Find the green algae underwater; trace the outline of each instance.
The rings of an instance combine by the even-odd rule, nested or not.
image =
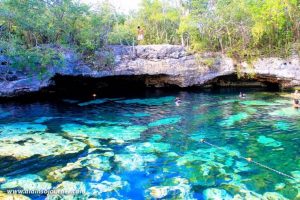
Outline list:
[[[17,189],[25,191],[64,190],[72,194],[26,194],[14,196],[17,199],[45,199],[49,200],[72,199],[219,199],[263,199],[267,200],[292,199],[300,199],[300,161],[299,157],[300,145],[300,111],[291,107],[291,100],[271,92],[250,91],[245,99],[238,99],[238,92],[227,92],[211,93],[184,91],[166,95],[156,94],[127,98],[115,98],[91,99],[86,101],[70,99],[65,99],[58,102],[38,102],[25,104],[7,103],[0,105],[0,199],[9,199],[8,190]],[[294,177],[289,178],[240,159],[237,155],[247,157]],[[200,142],[203,138],[211,143],[223,147],[226,152]],[[176,97],[180,97],[182,102],[178,107],[174,102]],[[74,195],[74,191],[83,191]]]

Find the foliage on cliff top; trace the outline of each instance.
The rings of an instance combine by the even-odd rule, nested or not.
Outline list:
[[[295,0],[212,0],[179,0],[175,1],[155,0],[142,0],[141,6],[137,13],[132,13],[122,25],[122,30],[133,30],[133,35],[138,25],[142,26],[145,32],[145,37],[144,44],[158,44],[162,43],[181,44],[187,46],[196,51],[220,51],[229,55],[238,55],[242,59],[255,56],[286,56],[290,55],[293,44],[299,42],[300,36],[300,6],[299,1]],[[120,32],[120,29],[115,30]]]
[[[122,20],[122,16],[117,14],[113,7],[107,3],[101,4],[97,10],[91,11],[88,6],[77,1],[69,0],[21,0],[0,0],[0,48],[7,55],[18,60],[22,60],[22,62],[12,62],[18,63],[19,67],[23,65],[36,65],[36,68],[40,68],[42,65],[47,64],[51,53],[45,53],[45,50],[39,51],[46,44],[50,44],[69,47],[75,49],[79,52],[85,55],[93,54],[95,50],[100,49],[108,44],[108,35],[111,31],[116,23]],[[32,63],[30,59],[34,59]]]
[[[46,44],[64,45],[76,49],[88,58],[96,52],[110,44],[136,45],[137,26],[141,26],[146,34],[142,44],[181,44],[187,46],[194,51],[220,51],[240,60],[248,60],[261,55],[274,56],[288,56],[293,49],[292,44],[299,43],[300,33],[300,8],[298,0],[178,0],[174,1],[160,0],[142,0],[139,10],[126,15],[119,13],[108,1],[104,1],[93,9],[77,0],[0,0],[0,47],[12,55],[14,49],[18,49],[20,55],[35,54],[29,57],[39,57],[40,60],[44,60],[44,54],[38,53],[37,47]]]

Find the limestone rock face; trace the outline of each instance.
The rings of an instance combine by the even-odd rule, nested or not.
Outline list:
[[[114,75],[165,75],[168,77],[160,81],[170,84],[177,85],[181,87],[186,87],[205,84],[208,81],[219,76],[228,75],[234,73],[234,66],[232,60],[224,57],[220,54],[195,55],[187,52],[185,48],[181,46],[169,45],[146,45],[148,46],[127,47],[123,48],[122,52],[118,51],[120,47],[116,46],[113,47],[114,55],[116,55],[116,65]],[[149,82],[150,86],[151,82]]]
[[[97,59],[92,63],[85,63],[82,58],[73,51],[61,48],[57,50],[64,55],[64,62],[63,66],[49,66],[47,73],[42,75],[36,74],[32,71],[12,69],[6,66],[8,57],[0,56],[0,96],[15,96],[19,94],[30,92],[36,92],[55,83],[52,82],[54,75],[73,76],[82,76],[86,77],[99,78],[115,76],[145,76],[145,84],[149,86],[162,87],[169,85],[176,85],[180,87],[199,86],[207,83],[220,76],[231,75],[238,72],[244,74],[255,74],[254,79],[260,81],[264,81],[278,83],[284,87],[290,87],[300,85],[300,56],[294,55],[287,59],[275,58],[262,58],[255,61],[250,65],[246,63],[237,63],[232,59],[225,56],[220,53],[214,53],[192,54],[183,47],[174,45],[143,45],[134,47],[128,46],[111,46],[109,50],[96,54],[103,58],[103,54],[113,57],[111,63],[102,62],[101,59]]]
[[[265,79],[271,82],[281,82],[282,86],[285,87],[291,87],[295,86],[300,85],[300,59],[298,55],[294,55],[286,59],[278,58],[275,57],[271,58],[263,58],[259,59],[253,63],[253,65],[252,69],[246,63],[242,63],[243,69],[241,70],[245,73],[251,73],[251,69],[257,76],[259,80],[259,78]]]

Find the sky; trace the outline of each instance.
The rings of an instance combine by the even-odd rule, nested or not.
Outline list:
[[[118,11],[123,12],[127,14],[131,11],[133,10],[137,10],[141,1],[142,0],[107,0],[110,2],[115,6]],[[104,0],[82,0],[80,1],[86,3],[90,5],[94,5],[103,1]]]

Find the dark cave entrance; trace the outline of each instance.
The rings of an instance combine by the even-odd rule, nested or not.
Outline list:
[[[197,90],[210,89],[239,88],[258,88],[271,91],[279,91],[281,87],[281,83],[271,77],[261,77],[257,76],[253,78],[239,78],[235,73],[230,75],[222,76],[216,78],[201,86],[194,86],[186,88],[182,88],[178,86],[180,84],[176,78],[177,77],[171,77],[167,75],[143,75],[113,76],[98,78],[79,76],[65,76],[57,75],[52,80],[54,84],[50,87],[45,89],[46,92],[55,94],[56,96],[69,97],[83,97],[81,98],[89,97],[93,94],[97,94],[98,97],[128,96],[133,96],[148,92],[152,92],[155,90],[159,90],[162,92],[171,92],[181,90]]]
[[[101,97],[125,96],[137,94],[155,90],[169,91],[173,91],[181,88],[174,83],[167,75],[140,75],[116,76],[112,76],[99,78],[79,76],[65,76],[57,75],[52,79],[53,85],[43,90],[50,93],[54,93],[59,96],[77,97],[81,97],[83,98],[91,96],[92,94],[96,94]]]
[[[221,88],[260,88],[271,91],[279,91],[281,88],[282,83],[275,78],[273,77],[262,76],[256,75],[253,77],[238,77],[237,74],[233,74],[229,75],[226,75],[218,77],[210,81],[206,84],[203,86],[207,88],[212,88],[216,89]]]
[[[236,74],[221,76],[210,81],[203,85],[193,86],[185,88],[179,87],[182,80],[180,77],[174,77],[166,75],[138,75],[118,76],[100,77],[102,78],[79,76],[67,76],[57,75],[53,77],[51,86],[47,87],[36,93],[27,93],[21,94],[12,98],[4,98],[1,100],[5,101],[11,99],[19,101],[44,100],[52,100],[66,98],[87,99],[91,99],[92,95],[96,94],[97,98],[132,97],[145,97],[153,95],[171,95],[179,93],[180,91],[203,92],[211,92],[220,90],[235,91],[245,90],[245,89],[249,90],[280,91],[282,82],[280,82],[276,79],[271,77],[260,77],[256,76],[255,78],[238,78]]]

